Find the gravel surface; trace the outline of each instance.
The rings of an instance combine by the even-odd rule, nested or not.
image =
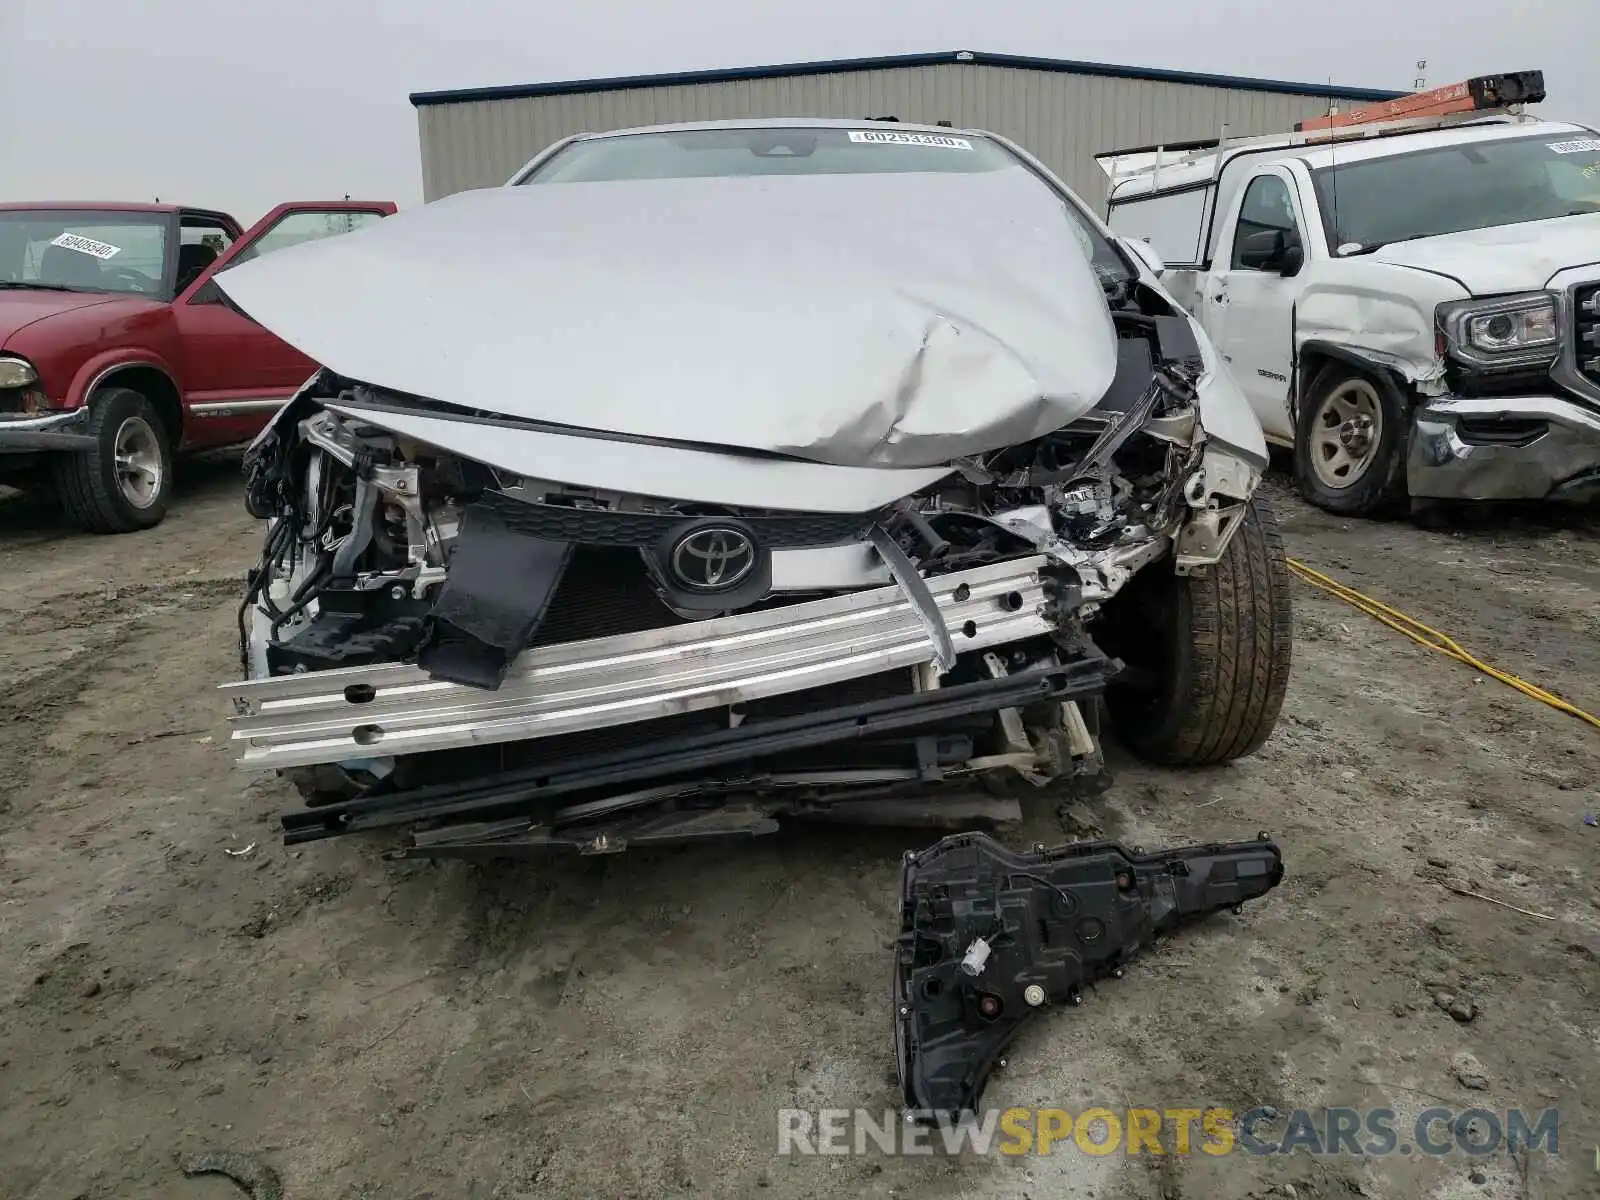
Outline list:
[[[199,1153],[238,1154],[278,1175],[287,1198],[596,1196],[1239,1197],[1593,1197],[1600,1110],[1600,905],[1595,882],[1600,732],[1423,649],[1331,598],[1297,583],[1295,673],[1280,726],[1259,755],[1228,767],[1184,774],[1146,768],[1111,748],[1115,786],[1088,809],[1107,834],[1148,846],[1272,833],[1285,850],[1289,878],[1270,899],[1173,937],[1077,1009],[1048,1013],[1023,1034],[986,1094],[986,1105],[1295,1108],[1560,1107],[1560,1157],[1088,1156],[1070,1148],[1047,1156],[932,1159],[778,1157],[776,1110],[791,1106],[885,1107],[895,1101],[887,1003],[899,854],[936,834],[793,830],[757,843],[492,869],[383,860],[381,843],[331,842],[287,851],[274,827],[290,790],[234,768],[215,684],[235,673],[234,597],[260,538],[242,507],[234,464],[192,465],[168,522],[148,533],[100,539],[63,530],[50,510],[14,498],[0,505],[0,1196],[31,1200],[243,1195],[224,1176],[182,1174]],[[1600,530],[1579,518],[1495,513],[1448,532],[1340,520],[1303,506],[1271,482],[1290,554],[1445,631],[1488,660],[1600,712]],[[1007,841],[1068,841],[1046,796]],[[1445,882],[1555,917],[1541,921],[1446,889]]]

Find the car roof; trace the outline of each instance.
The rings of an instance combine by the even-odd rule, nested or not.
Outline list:
[[[115,202],[73,201],[24,201],[20,202],[0,202],[0,211],[93,211],[116,212],[171,213],[180,211],[184,206],[170,204]]]
[[[850,119],[813,117],[769,117],[660,124],[581,134],[583,139],[598,139],[652,133],[686,132],[700,130],[735,129],[875,129],[883,128],[950,136],[955,135],[986,136],[985,131],[871,118]]]
[[[1418,151],[1492,141],[1545,136],[1566,138],[1595,132],[1584,126],[1559,122],[1526,121],[1519,122],[1472,124],[1363,141],[1340,142],[1296,155],[1313,171],[1330,166],[1410,154]]]

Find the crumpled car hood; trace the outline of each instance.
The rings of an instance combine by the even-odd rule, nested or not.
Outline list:
[[[1373,259],[1445,275],[1462,283],[1474,297],[1545,288],[1553,275],[1567,267],[1600,262],[1600,214],[1575,216],[1465,231],[1388,245],[1374,252]]]
[[[314,360],[348,378],[484,412],[556,425],[858,467],[921,467],[1036,437],[1075,419],[1099,402],[1115,373],[1115,334],[1101,289],[1061,200],[1021,167],[982,174],[885,174],[551,184],[465,192],[358,231],[279,251],[221,273],[218,284],[246,313]]]

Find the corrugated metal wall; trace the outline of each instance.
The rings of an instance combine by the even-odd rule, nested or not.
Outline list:
[[[863,117],[893,115],[905,120],[989,129],[1014,139],[1060,173],[1079,194],[1097,207],[1105,195],[1105,179],[1091,156],[1115,148],[1216,136],[1225,121],[1234,135],[1286,130],[1297,120],[1326,112],[1326,101],[1318,97],[982,65],[951,64],[426,105],[417,108],[426,200],[469,188],[501,184],[543,147],[568,134],[668,122],[768,116]]]

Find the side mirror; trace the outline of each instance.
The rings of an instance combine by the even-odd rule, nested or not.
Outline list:
[[[1297,237],[1291,239],[1289,231],[1280,230],[1264,230],[1247,235],[1242,242],[1239,253],[1239,264],[1246,268],[1265,271],[1275,271],[1286,276],[1296,274],[1304,264],[1304,249]]]
[[[1164,261],[1146,239],[1122,238],[1121,243],[1124,248],[1138,259],[1154,275],[1158,277],[1162,275],[1166,266]]]

